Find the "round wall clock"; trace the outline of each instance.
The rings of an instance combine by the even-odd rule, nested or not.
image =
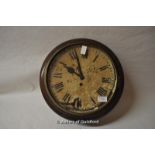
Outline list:
[[[87,39],[75,39],[64,42],[52,50],[46,58],[42,66],[40,74],[40,85],[42,93],[48,105],[57,113],[63,117],[73,120],[78,120],[95,119],[99,117],[103,116],[113,109],[117,103],[121,95],[123,90],[124,80],[123,71],[119,61],[113,52],[107,47],[101,43],[93,40]]]

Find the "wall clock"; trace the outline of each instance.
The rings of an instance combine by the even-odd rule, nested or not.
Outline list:
[[[87,39],[74,39],[65,42],[59,45],[51,51],[45,60],[42,66],[40,74],[40,85],[42,93],[48,105],[57,113],[63,117],[73,120],[78,120],[95,119],[99,117],[103,116],[113,109],[116,104],[121,96],[123,90],[124,80],[123,72],[122,68],[118,59],[112,51],[107,47],[101,43],[93,40]]]

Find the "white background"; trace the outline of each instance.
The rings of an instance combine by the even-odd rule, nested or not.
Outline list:
[[[100,125],[94,128],[155,128],[154,117],[155,119],[155,111],[154,113],[155,105],[155,94],[154,96],[155,88],[155,74],[154,70],[155,66],[155,46],[154,42],[155,38],[155,27],[0,27],[0,68],[1,72],[0,81],[0,128],[93,128],[95,127],[67,124],[57,124],[65,119],[59,116],[48,107],[41,94],[39,84],[39,72],[42,64],[46,56],[54,47],[63,42],[70,39],[83,37],[97,40],[109,46],[115,53],[118,57],[123,67],[125,76],[125,85],[122,97],[115,109],[105,117],[100,120]]]

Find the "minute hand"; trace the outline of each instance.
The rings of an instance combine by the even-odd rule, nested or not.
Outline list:
[[[80,75],[80,79],[83,80],[85,78],[82,71],[80,63],[79,58],[76,52],[77,51],[75,51],[77,63],[78,65],[78,70]]]

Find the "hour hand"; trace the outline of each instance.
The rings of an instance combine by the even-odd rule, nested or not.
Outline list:
[[[59,63],[61,64],[67,69],[68,73],[75,74],[80,77],[80,75],[75,71],[73,67],[66,66],[68,65],[62,62]]]

